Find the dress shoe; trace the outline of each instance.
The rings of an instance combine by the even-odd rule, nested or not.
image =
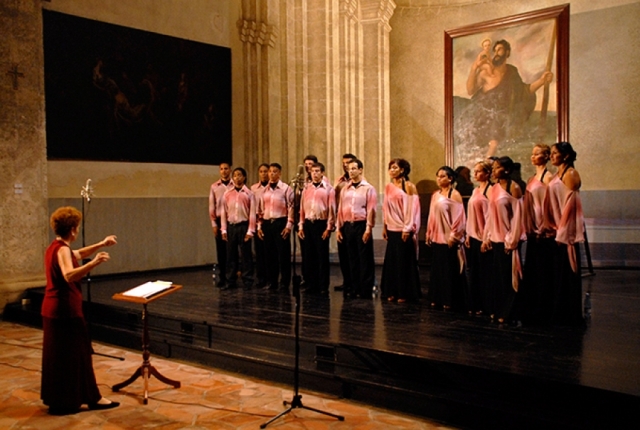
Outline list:
[[[119,406],[120,404],[119,402],[111,401],[109,402],[111,403],[102,404],[98,403],[90,404],[88,406],[90,410],[103,410],[115,408]]]
[[[272,290],[275,288],[271,285],[273,284],[266,284],[261,288],[264,290]]]
[[[343,291],[344,287],[344,285],[342,284],[340,285],[334,286],[334,291]]]

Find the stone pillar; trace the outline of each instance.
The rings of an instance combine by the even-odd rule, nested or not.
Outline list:
[[[237,23],[240,39],[243,44],[243,86],[244,96],[243,117],[245,140],[244,159],[234,165],[244,164],[249,171],[257,167],[260,163],[269,162],[272,156],[270,149],[271,141],[279,141],[280,129],[279,125],[280,97],[278,51],[274,50],[278,37],[276,26],[269,23],[270,19],[279,16],[279,8],[277,2],[266,2],[258,0],[244,0],[242,4],[242,17]]]
[[[44,117],[44,86],[41,0],[0,2],[0,58],[0,148],[0,199],[2,203],[0,211],[0,313],[7,302],[15,301],[25,288],[45,285],[43,257],[48,241],[48,225],[45,128]]]
[[[387,164],[391,157],[390,142],[389,58],[389,33],[391,29],[389,21],[396,6],[392,0],[360,0],[362,33],[363,67],[363,94],[364,138],[360,152],[366,154],[365,165],[367,178],[377,189],[381,194],[387,179]]]

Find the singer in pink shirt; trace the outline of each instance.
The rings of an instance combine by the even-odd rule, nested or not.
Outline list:
[[[432,195],[426,233],[426,244],[432,248],[433,259],[430,282],[427,297],[432,307],[441,306],[446,310],[463,307],[463,293],[465,285],[463,252],[461,246],[464,240],[466,220],[462,197],[454,186],[456,174],[449,166],[443,166],[436,172],[436,179],[439,189]]]
[[[257,279],[257,288],[263,288],[266,284],[267,275],[266,260],[266,254],[263,240],[256,234],[253,239],[255,258],[255,272]],[[251,186],[251,190],[254,194],[256,205],[256,212],[262,193],[269,182],[269,164],[263,162],[258,169],[258,182]]]
[[[415,205],[420,203],[417,199],[417,190],[414,184],[409,181],[410,163],[406,160],[397,157],[389,162],[389,174],[391,182],[386,185],[383,203],[383,216],[384,220],[383,237],[387,242],[381,279],[381,297],[391,302],[403,303],[407,301],[417,301],[421,295],[415,245],[413,239],[416,233],[414,217],[420,213],[415,211]]]
[[[549,298],[553,303],[553,309],[552,322],[556,324],[569,325],[580,325],[584,323],[582,312],[582,291],[579,243],[585,240],[584,220],[579,191],[581,184],[580,175],[574,167],[576,153],[568,142],[560,142],[552,146],[550,158],[552,164],[558,168],[557,174],[549,183],[545,202],[546,224],[555,235],[556,246],[554,256],[553,296]]]
[[[266,253],[267,269],[267,284],[264,288],[271,289],[288,290],[291,282],[291,247],[290,234],[294,220],[294,193],[290,186],[280,181],[281,173],[281,164],[271,162],[269,170],[269,183],[262,192],[258,204],[258,211],[257,234],[264,241]]]
[[[227,245],[227,276],[228,288],[236,286],[238,268],[241,268],[242,279],[245,287],[251,287],[253,283],[253,257],[251,241],[256,228],[256,208],[254,195],[245,184],[246,178],[246,170],[239,167],[233,170],[233,178],[234,188],[226,191],[221,199],[221,234]],[[243,262],[240,267],[240,256]]]
[[[466,259],[469,277],[468,296],[469,310],[480,316],[484,313],[491,314],[492,310],[490,287],[490,282],[492,262],[492,251],[481,252],[481,246],[483,241],[484,231],[487,222],[489,201],[492,186],[491,177],[492,165],[487,161],[483,161],[476,164],[473,171],[474,179],[478,182],[479,186],[475,188],[468,202],[465,246],[466,250]]]
[[[375,280],[374,254],[372,232],[375,222],[377,199],[377,193],[374,187],[363,178],[363,162],[356,159],[349,163],[348,168],[350,179],[349,183],[343,188],[340,194],[340,201],[338,209],[337,226],[337,242],[345,244],[348,261],[348,276],[349,284],[345,283],[343,293],[348,298],[353,296],[363,298],[369,296],[372,292]]]
[[[500,157],[493,162],[492,173],[497,182],[492,188],[489,206],[489,214],[482,245],[481,250],[493,249],[492,280],[491,278],[493,308],[492,319],[497,318],[498,323],[503,323],[512,316],[512,309],[522,274],[520,258],[520,244],[525,238],[522,216],[522,191],[519,185],[510,179],[514,164],[510,157]]]
[[[328,294],[330,269],[329,262],[329,242],[331,234],[335,227],[335,214],[336,210],[335,197],[335,189],[323,180],[325,168],[322,163],[315,163],[310,167],[311,182],[307,184],[301,195],[300,206],[300,216],[298,234],[303,252],[303,274],[308,292],[318,292],[322,294]]]
[[[516,299],[516,314],[518,319],[524,322],[550,322],[552,310],[552,292],[550,279],[553,275],[553,255],[556,247],[552,232],[546,229],[544,218],[544,201],[546,197],[548,186],[554,175],[546,169],[550,158],[551,148],[545,144],[537,144],[532,148],[531,162],[535,169],[535,174],[528,180],[524,194],[523,207],[523,219],[525,231],[527,237],[526,256],[523,269],[523,278]]]
[[[216,244],[217,263],[219,270],[219,280],[216,285],[223,288],[226,284],[226,263],[227,259],[226,250],[226,242],[223,240],[219,230],[220,224],[220,216],[221,210],[220,201],[224,193],[228,190],[233,188],[233,183],[231,179],[231,171],[229,163],[221,163],[219,167],[220,179],[211,185],[209,197],[209,215]]]
[[[337,241],[337,248],[340,268],[343,278],[343,284],[335,287],[335,291],[344,290],[351,290],[349,276],[349,272],[348,255],[345,244]],[[357,158],[354,154],[346,153],[342,157],[342,163],[343,173],[336,181],[334,186],[336,199],[336,207],[338,207],[340,202],[340,192],[349,182],[349,178],[348,167],[349,163]]]

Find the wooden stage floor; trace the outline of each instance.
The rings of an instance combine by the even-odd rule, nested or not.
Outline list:
[[[519,327],[495,324],[485,318],[431,309],[423,298],[421,303],[406,304],[387,303],[374,296],[362,299],[344,299],[341,292],[331,291],[328,297],[303,293],[300,308],[301,338],[317,342],[366,348],[508,373],[640,396],[640,270],[597,270],[595,276],[583,277],[583,292],[590,292],[592,304],[591,317],[583,328],[553,327]],[[222,291],[213,284],[211,270],[199,268],[113,277],[94,278],[91,282],[92,302],[139,311],[139,305],[113,301],[110,296],[147,281],[161,279],[183,285],[183,289],[149,305],[150,314],[209,324],[229,326],[293,336],[295,301],[289,293],[241,287]],[[341,283],[338,267],[332,266],[332,286]],[[427,282],[422,282],[425,294]]]

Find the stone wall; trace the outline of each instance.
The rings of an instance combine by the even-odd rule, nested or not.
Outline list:
[[[47,185],[46,176],[47,168],[44,123],[44,89],[42,35],[40,0],[4,1],[0,4],[0,96],[0,202],[0,310],[9,301],[14,301],[25,288],[44,283],[43,252],[47,244]]]

